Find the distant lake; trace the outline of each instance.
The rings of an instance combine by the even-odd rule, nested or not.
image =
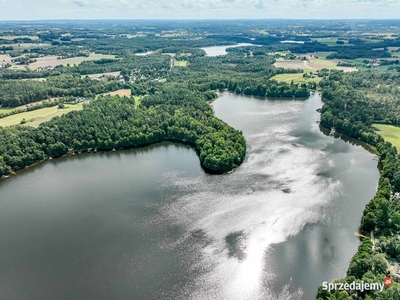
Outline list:
[[[213,299],[244,300],[263,299],[306,300],[315,299],[317,288],[323,282],[344,277],[350,260],[360,242],[354,234],[358,229],[365,204],[374,196],[379,176],[375,156],[360,146],[322,133],[317,123],[319,115],[315,110],[323,105],[317,94],[304,101],[286,100],[272,100],[224,93],[212,104],[216,115],[234,127],[243,131],[248,146],[247,159],[234,173],[217,176],[204,173],[194,149],[179,144],[163,143],[144,148],[115,152],[94,153],[55,159],[23,171],[0,183],[0,299],[13,300],[95,299],[99,300],[122,299],[184,299],[194,300]]]
[[[300,44],[304,44],[304,41],[300,41],[290,40],[284,40],[286,41],[281,41],[281,43],[291,43]]]
[[[229,48],[233,47],[250,46],[257,46],[257,45],[246,43],[241,43],[241,44],[222,46],[213,46],[200,48],[203,49],[205,51],[207,56],[214,56],[225,55],[227,54],[226,49]]]
[[[136,53],[133,55],[140,56],[145,56],[153,53],[153,51],[148,51],[146,52]]]

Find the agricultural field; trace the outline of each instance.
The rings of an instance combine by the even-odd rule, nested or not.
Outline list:
[[[11,63],[12,58],[11,57],[10,55],[6,54],[0,54],[0,64],[7,63]]]
[[[326,45],[329,46],[351,46],[347,40],[341,40],[344,44],[337,44],[337,42],[339,39],[336,37],[329,37],[325,38],[312,38],[312,40],[313,40]]]
[[[311,53],[307,54],[307,56],[314,55],[318,58],[321,59],[327,59],[327,55],[328,56],[333,53],[335,52],[316,52],[318,53],[313,54],[315,53]]]
[[[186,67],[188,62],[186,61],[180,61],[174,60],[174,66],[182,67]]]
[[[116,96],[116,95],[123,96],[127,96],[127,97],[131,96],[131,90],[129,89],[122,89],[120,90],[119,90],[103,94],[103,95],[107,95]],[[137,107],[140,103],[141,97],[139,96],[133,96],[133,97],[135,100],[135,104]]]
[[[116,72],[100,73],[96,74],[82,75],[81,74],[81,78],[83,78],[87,77],[92,78],[104,76],[113,76],[115,77],[120,75],[120,72],[118,71]]]
[[[122,89],[115,91],[106,93],[103,95],[109,95],[113,96],[117,95],[122,96],[127,96],[127,97],[131,96],[131,89]]]
[[[1,39],[10,40],[19,39],[23,39],[28,38],[32,40],[39,40],[39,37],[38,36],[22,35],[20,36],[1,36]]]
[[[337,67],[338,60],[330,60],[318,58],[308,57],[308,60],[288,60],[278,61],[274,63],[274,67],[288,68],[297,69],[301,69],[305,72],[320,70],[325,68],[328,69],[337,69],[342,70],[345,72],[350,72],[357,71],[357,68],[347,67]]]
[[[21,81],[45,81],[48,79],[46,78],[29,78],[25,79],[20,79]],[[19,80],[19,79],[15,79],[15,80]]]
[[[9,107],[0,107],[0,113],[6,113],[10,112],[14,110],[21,109],[26,109],[27,107],[28,106],[34,106],[40,104],[41,104],[45,101],[53,101],[57,99],[55,98],[51,98],[47,100],[44,100],[36,102],[29,103],[28,105],[21,105],[22,106],[7,108]]]
[[[14,115],[3,118],[0,119],[0,126],[4,127],[9,126],[16,125],[20,124],[23,119],[27,120],[25,124],[34,127],[38,127],[42,123],[50,120],[56,116],[60,116],[69,112],[74,111],[80,110],[83,108],[83,104],[77,104],[75,105],[65,105],[65,108],[59,110],[58,106],[44,108]]]
[[[400,150],[400,127],[398,127],[390,125],[378,124],[374,124],[374,126],[378,131],[378,132],[385,140],[390,142],[391,143],[396,147],[399,152]]]
[[[14,44],[0,45],[0,49],[3,46],[9,46],[14,47],[12,48],[15,49],[10,52],[15,52],[19,51],[28,50],[36,48],[50,48],[51,46],[51,44],[45,43],[22,43],[18,44]]]
[[[116,56],[112,55],[92,54],[91,53],[89,57],[76,57],[64,59],[57,59],[57,56],[45,56],[37,59],[37,62],[28,65],[28,66],[31,70],[35,70],[41,67],[53,67],[59,65],[77,65],[84,61],[94,60],[107,59],[114,59],[115,57]],[[16,69],[25,69],[26,66],[22,65],[18,65]]]
[[[0,114],[7,113],[8,113],[16,109],[17,108],[6,108],[0,107]]]
[[[323,78],[321,77],[316,76],[313,78],[307,77],[303,77],[303,74],[305,73],[291,73],[289,74],[279,74],[274,76],[269,80],[275,80],[279,82],[285,82],[290,83],[292,80],[294,83],[298,83],[317,82],[317,83]]]

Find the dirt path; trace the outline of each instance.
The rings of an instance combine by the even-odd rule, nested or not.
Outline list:
[[[308,68],[314,70],[318,70],[314,68],[309,66],[306,61],[304,61],[304,65]]]

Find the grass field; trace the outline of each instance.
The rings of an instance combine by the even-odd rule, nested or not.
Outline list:
[[[374,124],[374,127],[378,129],[378,133],[387,141],[391,142],[397,149],[399,152],[400,150],[400,127],[398,127],[390,125],[378,124]]]
[[[0,47],[5,46],[12,46],[14,50],[13,50],[9,52],[19,51],[28,50],[36,48],[46,48],[51,47],[51,44],[45,43],[22,43],[18,44],[12,44],[0,45]]]
[[[37,40],[40,38],[37,36],[22,35],[20,36],[1,36],[1,39],[11,40],[16,39],[28,38],[32,40]]]
[[[182,67],[186,67],[187,65],[187,61],[178,61],[174,60],[174,66]]]
[[[327,59],[327,55],[328,56],[334,52],[319,52],[315,55],[320,59]]]
[[[309,61],[297,60],[278,60],[274,64],[275,67],[298,69],[302,69],[306,73],[313,71],[324,69],[324,68],[329,69],[337,69],[345,71],[343,72],[348,72],[357,71],[357,69],[349,67],[337,67],[337,62],[339,61],[333,60],[328,60],[319,58],[317,59],[310,56]]]
[[[135,101],[135,105],[138,106],[140,103],[141,97],[137,96],[134,96]]]
[[[3,113],[7,113],[12,112],[10,111],[17,109],[15,108],[4,108],[0,107],[0,114]]]
[[[338,39],[337,37],[333,37],[331,38],[312,38],[312,40],[317,41],[320,43],[324,44],[328,46],[349,46],[349,45],[348,41],[344,40],[344,44],[343,44],[340,45],[335,43],[339,40]]]
[[[81,78],[85,78],[86,76],[91,78],[105,75],[108,76],[113,76],[115,77],[120,75],[120,73],[118,70],[117,72],[113,72],[103,73],[95,74],[81,75]]]
[[[45,81],[48,79],[46,78],[28,78],[24,79],[21,79],[23,81]],[[19,80],[20,79],[15,79],[15,80]]]
[[[131,90],[129,89],[123,89],[112,92],[106,93],[103,95],[110,95],[114,96],[116,95],[123,96],[127,96],[127,97],[131,96]],[[135,100],[135,104],[137,107],[140,103],[141,97],[137,96],[133,96]]]
[[[271,80],[275,80],[279,82],[286,82],[290,83],[293,80],[294,83],[298,83],[317,82],[317,83],[323,78],[319,77],[310,78],[308,77],[303,77],[303,73],[293,73],[291,74],[279,74],[272,77]]]
[[[113,96],[117,95],[122,96],[129,96],[127,97],[131,96],[131,89],[122,89],[115,91],[106,93],[103,95],[109,95]]]
[[[96,60],[105,59],[116,58],[114,57],[116,56],[112,55],[92,54],[91,53],[89,57],[76,57],[64,59],[57,59],[57,56],[47,56],[41,57],[37,59],[37,62],[33,63],[28,66],[30,69],[35,70],[39,68],[40,67],[46,67],[50,66],[51,67],[59,65],[77,65],[84,61]],[[17,66],[17,69],[25,69],[26,66]]]
[[[74,105],[65,105],[65,109],[59,109],[58,106],[50,107],[22,113],[3,118],[0,119],[0,126],[4,127],[14,125],[20,124],[23,118],[28,122],[24,124],[27,125],[37,127],[42,123],[50,120],[56,116],[60,116],[69,112],[74,111],[81,110],[83,106],[82,104],[78,104]]]

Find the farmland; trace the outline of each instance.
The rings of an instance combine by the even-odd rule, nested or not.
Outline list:
[[[34,127],[38,127],[42,123],[50,120],[56,116],[60,116],[69,112],[74,111],[81,110],[83,106],[82,104],[77,104],[75,105],[65,105],[65,108],[59,110],[58,106],[51,107],[39,109],[10,116],[0,119],[0,126],[4,127],[9,126],[20,124],[23,119],[27,122],[24,124]]]
[[[120,72],[108,72],[106,73],[102,73],[94,74],[84,75],[80,76],[83,78],[87,77],[92,78],[104,76],[113,76],[115,77],[120,75]]]
[[[129,89],[121,89],[119,90],[103,94],[105,95],[109,95],[113,96],[117,95],[122,96],[129,96],[127,97],[131,96],[131,90]]]
[[[346,72],[357,71],[357,69],[350,67],[337,67],[338,60],[331,60],[316,58],[310,58],[307,60],[290,60],[278,61],[273,65],[276,67],[287,68],[308,70],[318,70],[326,68],[327,69],[338,69],[342,70]]]
[[[290,83],[292,80],[294,83],[298,83],[317,82],[317,83],[323,78],[319,77],[312,77],[314,78],[307,77],[303,77],[303,73],[290,73],[286,74],[279,74],[272,77],[271,80],[275,80],[279,82],[285,82]]]
[[[312,40],[317,41],[320,43],[330,46],[351,46],[351,43],[350,45],[348,41],[349,40],[339,39],[336,37],[327,37],[325,38],[312,38]],[[343,42],[343,44],[337,44],[338,40],[339,42],[339,43]]]
[[[21,65],[17,66],[17,69],[21,69],[24,70],[28,66],[31,70],[35,70],[42,67],[53,67],[59,65],[65,65],[63,66],[72,65],[77,65],[83,62],[84,61],[96,60],[105,59],[114,59],[115,57],[116,56],[112,55],[92,54],[91,53],[89,57],[77,57],[62,59],[58,59],[58,57],[56,56],[47,56],[41,57],[37,59],[37,62],[29,64],[30,65],[26,66]]]
[[[29,35],[20,35],[22,36],[10,35],[11,36],[4,35],[6,36],[1,36],[1,39],[9,40],[20,39],[28,39],[26,38],[33,40],[39,40],[39,37],[37,35],[33,36]]]
[[[11,63],[11,57],[9,55],[5,54],[0,54],[0,64],[5,63]]]
[[[13,47],[14,50],[12,52],[16,51],[31,50],[29,49],[40,48],[50,48],[51,46],[51,44],[45,43],[21,43],[19,44],[8,44],[5,46],[9,46]],[[3,46],[5,45],[0,45],[0,47]]]

